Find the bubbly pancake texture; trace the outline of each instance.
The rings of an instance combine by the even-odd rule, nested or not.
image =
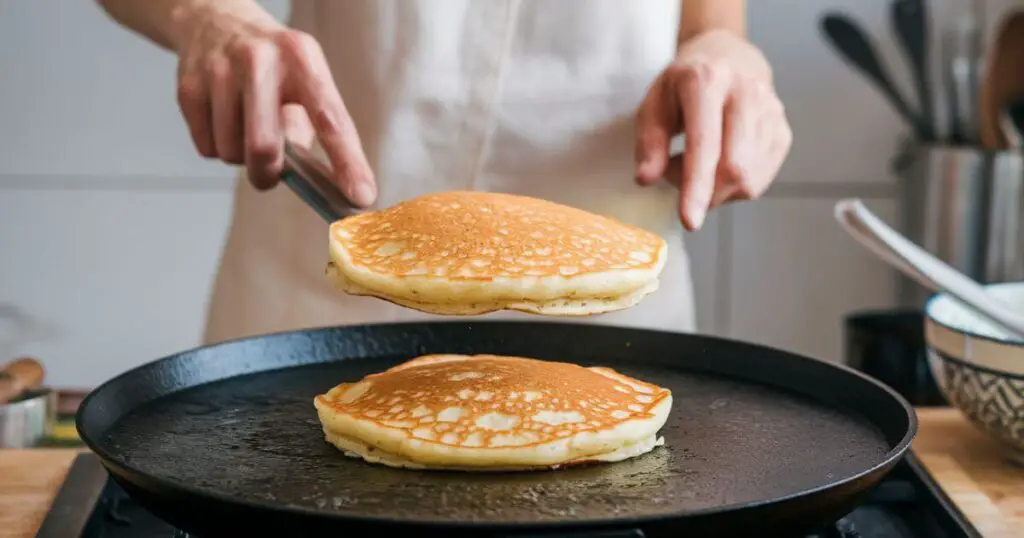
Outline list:
[[[672,400],[669,390],[625,376],[605,367],[583,367],[566,363],[492,355],[426,355],[352,383],[341,384],[313,399],[326,439],[349,456],[394,467],[475,471],[549,469],[588,462],[619,461],[643,454],[664,443],[657,433],[668,418]]]
[[[359,214],[333,223],[330,228],[331,259],[326,272],[338,287],[350,294],[375,296],[406,307],[439,314],[470,315],[506,309],[551,315],[589,315],[631,307],[656,289],[668,248],[660,236],[610,218],[536,198],[497,193],[456,191],[423,196],[380,211]]]

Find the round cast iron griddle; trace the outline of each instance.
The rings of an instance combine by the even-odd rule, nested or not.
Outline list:
[[[78,431],[120,483],[137,500],[168,521],[200,536],[346,536],[368,531],[443,532],[445,536],[536,535],[566,536],[575,531],[640,529],[647,536],[747,536],[769,532],[808,532],[841,516],[900,459],[917,430],[911,406],[887,387],[851,370],[769,348],[709,337],[580,324],[504,322],[442,322],[317,329],[245,339],[185,352],[138,367],[100,386],[84,401],[78,416]],[[396,470],[349,458],[325,441],[312,402],[316,394],[424,353],[499,353],[606,366],[673,390],[674,406],[663,432],[667,445],[635,460],[555,471],[481,474]]]

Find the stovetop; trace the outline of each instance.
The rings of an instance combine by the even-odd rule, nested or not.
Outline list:
[[[942,492],[912,454],[908,454],[862,504],[834,524],[816,534],[801,538],[982,538]],[[111,480],[95,455],[88,453],[77,456],[36,538],[192,538],[156,517],[137,504],[115,483]]]

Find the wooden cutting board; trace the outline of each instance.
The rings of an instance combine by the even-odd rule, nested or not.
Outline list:
[[[920,430],[913,446],[915,454],[962,512],[985,538],[1024,538],[1024,469],[1005,462],[994,443],[970,426],[957,411],[946,409],[923,409],[918,411]],[[32,538],[41,523],[75,456],[81,449],[38,449],[34,450],[0,450],[0,538]]]
[[[950,498],[985,538],[1024,538],[1024,468],[1009,462],[1003,457],[997,444],[968,424],[958,411],[947,409],[918,409],[920,431],[913,445],[914,453]]]
[[[33,538],[45,516],[52,501],[60,487],[70,466],[78,452],[85,449],[63,448],[24,450],[0,449],[0,538]]]

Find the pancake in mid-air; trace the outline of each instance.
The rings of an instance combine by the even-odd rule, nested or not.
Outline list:
[[[477,471],[541,470],[593,462],[617,462],[642,455],[665,443],[658,433],[668,418],[672,401],[671,391],[618,373],[611,369],[515,357],[487,355],[426,355],[354,382],[342,384],[315,398],[314,403],[327,440],[348,455],[373,463],[402,468]]]
[[[610,218],[536,198],[497,193],[456,191],[422,196],[379,211],[369,212],[336,221],[330,227],[330,260],[326,272],[336,286],[350,294],[372,296],[424,312],[449,315],[476,315],[501,310],[512,310],[555,316],[576,316],[597,314],[632,307],[658,287],[658,277],[666,261],[667,243],[660,236]]]

